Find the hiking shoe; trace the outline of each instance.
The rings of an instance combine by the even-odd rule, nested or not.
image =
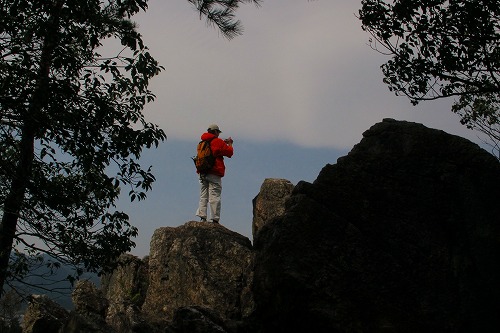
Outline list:
[[[206,218],[202,217],[200,217],[200,222],[206,222],[207,221]]]
[[[213,219],[212,222],[216,224],[219,224],[219,220]]]

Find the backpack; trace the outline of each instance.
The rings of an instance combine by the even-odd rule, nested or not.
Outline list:
[[[192,158],[196,167],[197,171],[201,174],[205,174],[212,169],[215,163],[215,157],[212,152],[210,144],[211,140],[203,140],[198,143],[197,149],[197,155]]]

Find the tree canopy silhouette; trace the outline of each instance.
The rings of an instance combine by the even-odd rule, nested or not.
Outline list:
[[[382,67],[385,83],[397,94],[405,95],[416,105],[419,101],[450,97],[456,98],[452,111],[460,115],[462,124],[486,134],[495,151],[499,153],[500,143],[500,113],[499,109],[500,85],[500,0],[466,0],[456,1],[434,0],[397,0],[393,1],[371,0],[363,0],[359,15],[363,28],[372,34],[371,44],[373,48],[392,57]]]

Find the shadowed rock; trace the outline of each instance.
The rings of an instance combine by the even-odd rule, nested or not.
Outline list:
[[[68,312],[58,304],[44,295],[34,295],[29,298],[29,304],[23,319],[23,333],[36,333],[57,332],[61,332],[69,316]]]
[[[172,325],[170,328],[172,332],[179,333],[228,333],[229,331],[225,328],[224,321],[219,316],[209,309],[196,306],[192,306],[190,307],[182,307],[176,310],[174,316]]]
[[[73,311],[71,312],[63,331],[65,333],[111,333],[115,332],[112,328],[107,325],[105,319],[106,312],[108,308],[109,303],[100,289],[96,288],[92,282],[83,280],[77,282],[75,289],[72,294],[72,300],[75,307]]]
[[[489,332],[499,330],[500,296],[500,206],[498,202],[500,187],[500,165],[494,157],[469,141],[419,124],[384,119],[364,133],[364,138],[348,155],[339,159],[335,165],[326,165],[313,184],[301,182],[295,187],[283,217],[274,219],[260,230],[254,242],[256,254],[254,293],[257,311],[255,317],[263,332],[309,331],[314,332]]]
[[[366,131],[361,142],[346,156],[338,159],[337,164],[325,166],[313,183],[299,182],[295,187],[284,179],[266,179],[254,201],[254,250],[249,239],[216,224],[191,222],[175,228],[165,227],[156,230],[152,238],[149,261],[126,255],[119,258],[124,264],[103,280],[103,292],[110,306],[92,284],[79,284],[73,296],[75,307],[68,322],[66,312],[51,308],[50,302],[38,302],[38,311],[33,307],[25,318],[26,327],[35,327],[30,332],[57,332],[65,320],[64,332],[93,332],[154,333],[215,332],[228,333],[313,332],[500,332],[500,227],[499,218],[500,164],[494,157],[467,140],[414,123],[385,120]],[[112,329],[103,322],[105,312]]]

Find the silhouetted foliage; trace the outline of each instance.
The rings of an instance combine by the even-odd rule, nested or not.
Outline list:
[[[131,200],[143,200],[155,179],[150,168],[145,168],[138,163],[143,149],[155,147],[167,138],[163,130],[145,120],[142,111],[147,103],[154,101],[155,95],[148,89],[149,81],[163,69],[148,51],[131,17],[147,7],[147,0],[112,0],[108,1],[86,0],[0,0],[0,212],[2,216],[0,227],[0,291],[6,283],[20,281],[35,265],[45,265],[50,271],[62,265],[73,265],[76,273],[66,276],[71,282],[85,271],[97,272],[110,267],[118,255],[131,249],[138,229],[130,224],[127,214],[115,210],[115,203],[121,191],[126,190]],[[259,4],[257,0],[213,1],[188,1],[229,39],[242,32],[240,22],[234,20],[234,12],[242,2]],[[120,46],[113,45],[112,40],[119,40]]]
[[[0,9],[0,109],[1,113],[0,144],[2,152],[0,159],[0,208],[3,214],[0,229],[0,288],[6,279],[17,280],[31,268],[20,256],[8,266],[12,245],[30,256],[45,252],[50,254],[55,260],[46,264],[57,269],[58,261],[73,263],[83,270],[96,271],[107,266],[111,260],[134,245],[132,239],[137,233],[137,229],[130,225],[126,213],[112,210],[122,187],[128,187],[131,199],[144,199],[154,180],[151,170],[142,168],[138,162],[143,149],[158,145],[166,137],[164,131],[145,120],[141,112],[146,103],[153,101],[155,96],[148,89],[149,80],[160,72],[161,68],[149,53],[133,23],[127,18],[146,8],[146,1],[53,1],[2,1]],[[107,50],[102,43],[107,39],[118,39],[123,47],[111,57],[100,55]]]
[[[500,1],[470,0],[453,1],[437,0],[397,0],[393,1],[371,0],[363,0],[359,16],[362,22],[363,29],[368,31],[373,37],[370,41],[373,48],[391,57],[382,67],[385,82],[391,91],[405,95],[415,104],[423,100],[433,100],[446,97],[456,97],[452,111],[460,115],[462,124],[486,134],[497,156],[500,151],[500,114],[498,101],[500,96],[500,32],[498,28],[500,23]]]

